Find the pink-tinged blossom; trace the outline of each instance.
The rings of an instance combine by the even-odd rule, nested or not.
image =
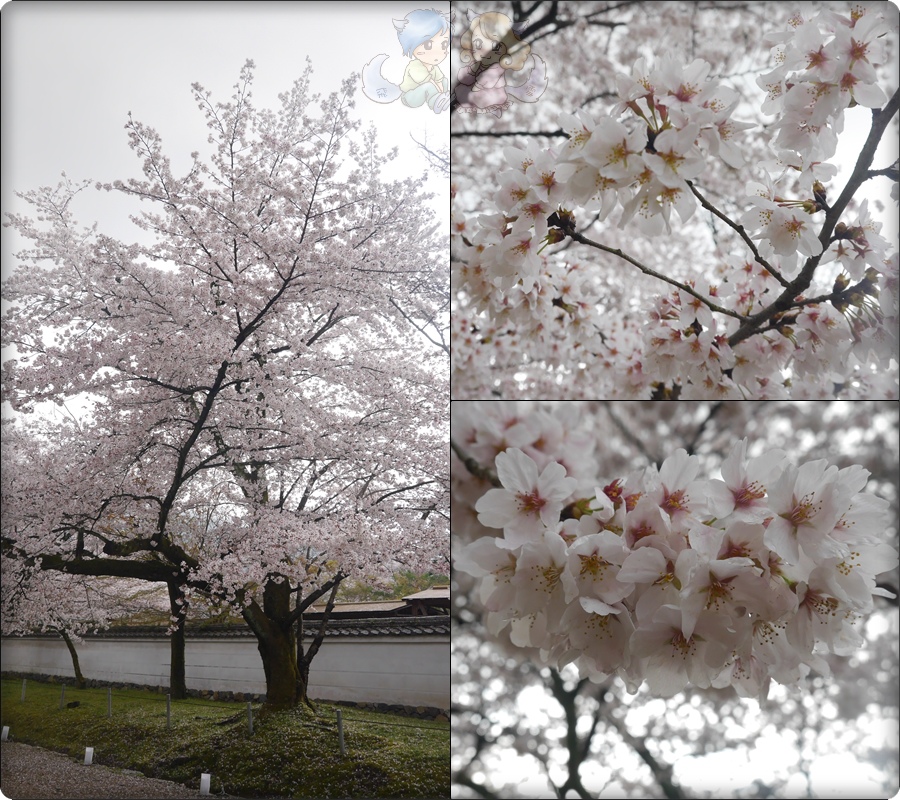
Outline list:
[[[581,158],[589,165],[618,186],[626,186],[638,177],[645,167],[643,156],[646,143],[646,134],[639,129],[629,131],[622,123],[604,116],[599,122],[581,154]]]
[[[640,590],[634,595],[638,598],[634,606],[636,618],[643,621],[650,620],[659,608],[667,603],[677,605],[680,599],[679,593],[680,585],[675,574],[675,556],[669,558],[654,547],[644,547],[629,553],[617,576],[618,582],[635,584]]]
[[[648,66],[645,59],[641,57],[635,62],[631,77],[620,73],[616,73],[617,92],[622,101],[611,111],[614,116],[622,112],[625,108],[627,103],[652,96],[656,90],[651,78],[651,70]]]
[[[848,337],[845,320],[841,314],[829,304],[812,304],[804,307],[798,315],[795,324],[795,342],[797,346],[794,355],[794,365],[799,375],[829,371],[833,374],[839,374],[844,370],[847,354],[853,343]]]
[[[683,223],[689,219],[696,209],[696,201],[686,184],[670,186],[662,182],[648,165],[638,178],[637,183],[627,191],[633,192],[629,200],[622,199],[623,210],[619,225],[623,228],[635,216],[638,227],[649,236],[657,236],[664,231],[671,232],[671,211],[676,210]]]
[[[574,171],[573,166],[558,163],[556,156],[550,152],[544,151],[526,169],[525,174],[531,185],[532,191],[543,201],[554,207],[565,202],[566,194],[566,182]]]
[[[857,631],[852,627],[856,617],[848,605],[833,595],[825,577],[825,568],[817,567],[809,576],[808,581],[798,584],[797,593],[799,604],[797,613],[788,620],[786,627],[787,639],[800,654],[812,653],[816,642],[823,642],[831,651],[841,655],[848,655],[863,642]]]
[[[764,580],[758,580],[762,570],[750,557],[727,555],[723,558],[718,556],[726,532],[708,526],[698,525],[692,527],[689,538],[691,547],[679,553],[675,568],[675,574],[681,586],[681,602],[683,630],[684,637],[690,637],[701,613],[707,611],[733,618],[742,616],[745,608],[766,597],[766,585]]]
[[[591,672],[609,675],[628,665],[630,659],[629,642],[635,627],[630,614],[621,603],[609,604],[591,597],[583,597],[569,605],[561,621],[561,627],[566,633],[565,645],[556,649],[560,651],[560,664],[565,663],[567,657],[587,660]]]
[[[508,233],[497,247],[492,250],[488,261],[490,277],[497,287],[505,290],[521,284],[523,291],[529,292],[537,279],[540,269],[540,261],[538,253],[540,246],[540,240],[536,238],[533,229],[521,229]]]
[[[713,686],[720,688],[731,684],[739,696],[753,698],[761,702],[767,698],[772,679],[786,685],[795,683],[805,674],[803,658],[788,641],[784,624],[758,619],[752,621],[748,619],[740,622],[741,629],[748,624],[752,633],[740,637],[734,653],[733,660],[713,682]]]
[[[518,448],[511,448],[497,456],[496,462],[497,474],[504,488],[492,489],[479,499],[475,507],[481,523],[488,527],[504,529],[505,541],[508,546],[515,547],[541,538],[543,531],[557,523],[565,501],[574,489],[576,483],[574,479],[566,477],[565,468],[556,463],[549,463],[539,476],[536,463]]]
[[[661,104],[665,105],[668,109],[677,109],[687,116],[692,109],[701,107],[708,93],[713,86],[706,81],[712,66],[704,59],[696,59],[684,67],[677,58],[671,55],[666,55],[661,58],[659,65],[653,71],[651,77]]]
[[[453,562],[456,569],[477,578],[484,578],[479,585],[479,596],[486,610],[510,612],[514,607],[516,586],[513,582],[517,567],[517,556],[511,551],[497,546],[497,539],[490,537],[481,537],[461,548],[455,548],[453,554]]]
[[[567,568],[562,577],[567,602],[571,603],[576,596],[597,598],[611,604],[616,603],[628,596],[633,590],[633,584],[617,582],[616,575],[629,552],[626,548],[621,537],[607,530],[578,538],[569,548],[567,558]]]
[[[839,84],[844,91],[848,91],[856,102],[866,107],[879,108],[887,99],[883,91],[877,84],[878,76],[872,64],[884,63],[886,55],[886,43],[883,37],[889,28],[880,16],[869,13],[858,19],[853,27],[840,26],[836,29],[834,39],[823,49],[834,59],[831,80]]]
[[[642,661],[643,674],[651,692],[660,697],[671,697],[689,684],[699,687],[709,687],[714,677],[721,671],[738,640],[736,632],[731,628],[729,619],[712,613],[703,613],[698,619],[691,636],[684,637],[682,613],[677,607],[666,605],[657,610],[652,622],[638,626],[630,639],[633,657]]]
[[[748,440],[744,439],[735,445],[721,465],[723,481],[714,479],[710,481],[710,510],[713,515],[720,518],[732,515],[734,519],[749,522],[761,522],[771,515],[767,502],[767,485],[778,476],[786,461],[786,453],[777,449],[751,459],[747,459]]]
[[[808,256],[814,256],[822,252],[822,246],[814,231],[812,217],[802,209],[782,205],[777,201],[774,189],[771,183],[767,186],[751,182],[747,188],[755,193],[748,197],[753,208],[744,214],[742,224],[750,230],[761,230],[752,238],[768,240],[774,253],[781,255],[792,255],[798,252]]]
[[[625,519],[625,531],[624,540],[629,549],[633,550],[644,547],[651,547],[673,558],[676,554],[677,537],[673,535],[670,517],[660,506],[659,501],[651,497],[641,497],[634,508],[627,513]]]
[[[523,546],[518,557],[513,585],[515,589],[515,604],[510,616],[519,619],[530,619],[527,628],[520,626],[520,631],[531,636],[530,646],[543,646],[543,632],[551,628],[555,628],[566,608],[565,593],[562,576],[566,567],[566,544],[557,530],[545,530],[541,538]],[[535,618],[539,623],[539,628],[534,627]],[[541,631],[540,641],[535,633]]]
[[[873,219],[868,208],[868,199],[864,199],[860,206],[854,224],[842,224],[836,231],[840,238],[831,244],[821,259],[821,263],[836,261],[843,267],[854,281],[862,281],[868,266],[883,271],[884,263],[891,245],[880,234],[882,223]]]
[[[764,539],[766,545],[790,564],[800,564],[801,552],[809,559],[844,557],[848,547],[830,536],[845,509],[846,496],[835,483],[838,471],[836,467],[828,467],[827,461],[819,460],[805,464],[798,468],[792,465],[786,467],[779,480],[769,487],[769,505],[775,515],[767,527]]]
[[[644,153],[644,160],[662,184],[668,188],[686,188],[685,181],[694,179],[704,169],[705,163],[695,143],[700,131],[700,126],[695,124],[680,130],[672,129],[664,130],[655,137],[653,145],[654,152]]]
[[[652,499],[671,519],[673,526],[684,524],[689,517],[697,512],[705,509],[706,503],[705,482],[695,480],[700,468],[699,458],[695,455],[689,455],[683,448],[679,448],[663,462],[657,475],[654,467],[648,471],[647,483],[654,488],[646,496]]]
[[[575,156],[592,137],[595,126],[595,122],[584,109],[578,109],[575,113],[563,112],[558,117],[559,125],[569,138],[560,151],[561,159],[566,160],[571,156]]]

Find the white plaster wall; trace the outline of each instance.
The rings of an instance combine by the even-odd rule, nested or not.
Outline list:
[[[372,636],[367,638],[329,637],[325,639],[311,666],[309,695],[314,699],[380,703],[448,708],[450,704],[449,636],[410,637]],[[186,683],[189,689],[254,693],[265,693],[265,677],[255,639],[188,639],[186,646]],[[82,673],[89,679],[160,686],[169,686],[169,639],[120,639],[86,638],[76,646]],[[12,637],[3,639],[0,655],[0,666],[3,672],[35,673],[75,678],[70,656],[62,639]]]

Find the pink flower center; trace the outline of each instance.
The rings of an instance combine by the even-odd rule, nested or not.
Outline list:
[[[812,592],[808,592],[802,604],[808,611],[822,618],[836,615],[839,603],[837,599],[832,597],[824,596]]]
[[[595,552],[589,556],[583,555],[579,555],[581,562],[580,576],[584,576],[585,574],[589,574],[595,578],[603,576],[609,563],[599,557],[599,554]]]
[[[788,520],[794,527],[798,527],[808,522],[819,510],[819,506],[813,503],[810,495],[805,495],[788,514],[782,516]]]
[[[733,492],[735,505],[735,508],[747,508],[753,505],[754,501],[761,499],[765,496],[765,489],[757,481],[749,485],[745,483],[740,490]]]
[[[692,637],[686,640],[681,631],[675,631],[674,635],[670,641],[673,650],[671,655],[672,659],[679,655],[684,659],[691,655],[695,652],[696,648]]]
[[[537,490],[533,490],[532,492],[527,494],[523,493],[519,493],[517,497],[520,509],[526,513],[531,514],[539,514],[541,510],[546,504],[546,500],[540,496]]]
[[[603,488],[604,494],[615,504],[620,500],[622,493],[622,486],[620,480],[616,480]]]
[[[666,491],[664,495],[663,503],[661,504],[661,508],[671,515],[681,511],[685,511],[690,498],[686,495],[684,490],[678,490],[670,494]]]
[[[630,530],[630,534],[634,543],[647,536],[654,535],[656,532],[654,528],[648,524],[644,523],[641,523]]]

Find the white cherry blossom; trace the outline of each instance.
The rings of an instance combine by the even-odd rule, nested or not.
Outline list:
[[[504,488],[489,490],[475,506],[480,522],[488,527],[504,529],[506,541],[510,546],[515,547],[541,538],[544,530],[557,522],[564,503],[575,487],[574,479],[566,477],[565,468],[556,463],[549,463],[539,475],[535,461],[518,448],[513,447],[497,455],[496,466],[498,476]]]

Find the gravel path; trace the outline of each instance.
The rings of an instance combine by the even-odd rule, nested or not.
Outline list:
[[[4,797],[14,800],[154,800],[158,798],[200,798],[200,792],[177,783],[149,778],[139,774],[97,765],[86,766],[72,757],[26,744],[4,741],[0,747],[2,766],[0,770],[0,788]]]

